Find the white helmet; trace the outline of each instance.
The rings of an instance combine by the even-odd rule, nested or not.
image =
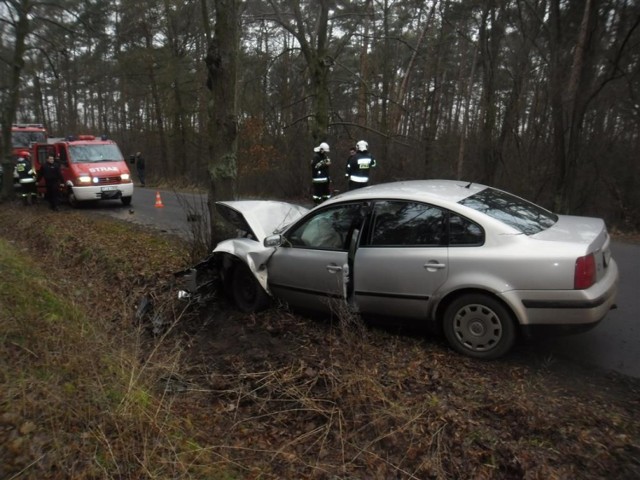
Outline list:
[[[324,152],[328,152],[330,151],[330,147],[329,146],[326,142],[322,142],[319,146],[314,148],[314,151],[317,152],[323,151]]]
[[[359,151],[367,151],[368,149],[368,144],[366,141],[362,140],[361,140],[356,143],[356,150]]]

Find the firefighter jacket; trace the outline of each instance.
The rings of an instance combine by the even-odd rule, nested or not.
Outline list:
[[[29,160],[24,158],[20,158],[17,162],[14,168],[14,178],[16,178],[19,183],[24,183],[25,180],[30,181],[34,180],[34,172],[32,169],[32,165]]]
[[[328,183],[330,179],[329,174],[329,167],[331,163],[325,152],[315,152],[311,163],[312,173],[312,181],[314,184],[319,183]]]
[[[367,151],[359,152],[349,158],[346,168],[346,175],[350,181],[358,183],[367,183],[369,179],[369,175],[370,169],[376,166],[375,158]]]

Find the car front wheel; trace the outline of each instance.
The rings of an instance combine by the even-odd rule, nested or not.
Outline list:
[[[237,265],[234,269],[232,273],[231,283],[233,300],[239,310],[246,313],[256,312],[265,309],[269,304],[270,298],[249,269],[244,265]]]
[[[481,359],[495,359],[507,353],[515,343],[515,326],[512,313],[498,301],[486,295],[480,294],[467,294],[457,299],[450,304],[445,311],[443,328],[446,339],[453,348],[462,354]]]

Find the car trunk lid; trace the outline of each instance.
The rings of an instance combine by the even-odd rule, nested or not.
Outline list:
[[[583,244],[589,253],[590,252],[600,249],[608,239],[608,235],[604,221],[598,218],[571,216],[567,215],[559,215],[558,220],[553,226],[532,236],[531,238],[548,241],[566,242]]]
[[[583,245],[584,249],[581,256],[594,255],[596,275],[596,281],[603,277],[611,259],[610,239],[604,220],[597,218],[563,215],[559,215],[558,220],[553,226],[537,234],[531,236],[531,238],[545,241],[556,242],[564,242]]]

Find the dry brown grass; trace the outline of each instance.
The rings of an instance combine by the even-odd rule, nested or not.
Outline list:
[[[573,372],[578,381],[567,382],[544,364],[524,364],[513,358],[487,364],[458,356],[433,339],[411,334],[403,335],[363,325],[359,318],[337,308],[335,318],[324,321],[310,320],[278,308],[250,317],[238,314],[220,301],[197,311],[175,301],[169,274],[185,266],[187,246],[100,217],[90,218],[67,210],[53,215],[44,209],[14,210],[3,205],[0,216],[0,267],[15,280],[0,279],[0,328],[4,354],[0,370],[0,478],[168,478],[467,479],[640,478],[640,447],[639,392],[634,382]],[[144,293],[154,297],[155,310],[170,326],[156,337],[133,319],[137,302]]]

